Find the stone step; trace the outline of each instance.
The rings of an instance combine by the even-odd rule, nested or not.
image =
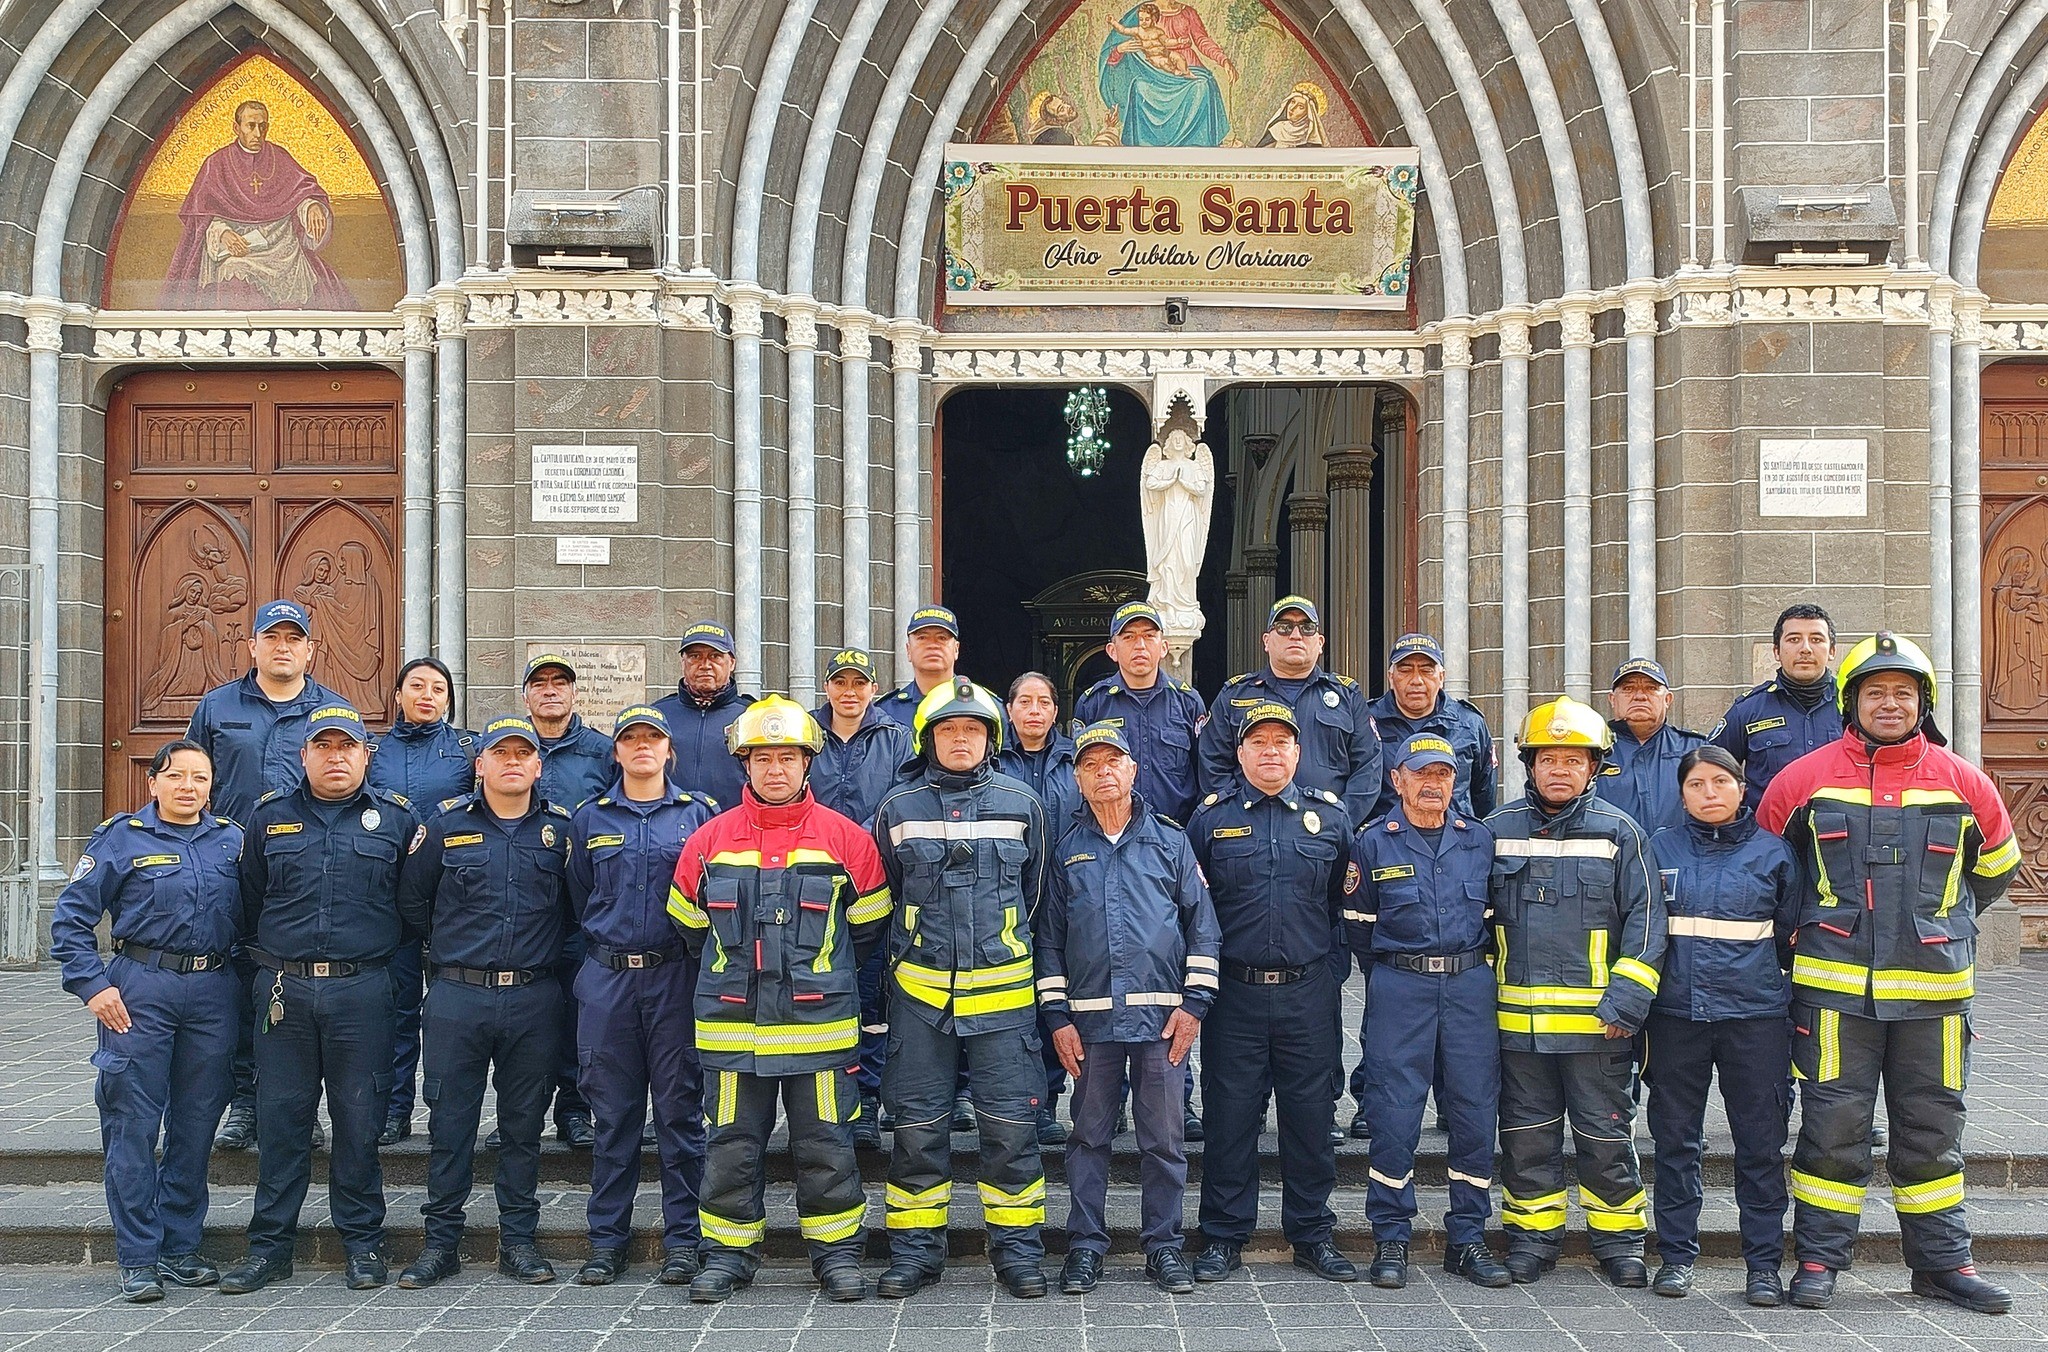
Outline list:
[[[100,1151],[74,1137],[45,1146],[11,1146],[0,1150],[0,1187],[90,1183],[102,1177],[103,1159]],[[2048,1188],[2048,1153],[2016,1153],[1995,1149],[1969,1150],[1966,1145],[1965,1174],[1970,1187],[1981,1189]],[[429,1153],[422,1114],[413,1137],[380,1151],[388,1186],[423,1186]],[[555,1141],[551,1127],[542,1142],[540,1178],[543,1185],[574,1187],[588,1184],[589,1153]],[[257,1176],[257,1151],[214,1151],[209,1172],[215,1187],[254,1186]],[[1419,1183],[1434,1186],[1445,1182],[1445,1135],[1425,1126],[1414,1165]],[[1703,1176],[1708,1187],[1732,1187],[1735,1165],[1727,1138],[1709,1136],[1703,1161]],[[1371,1151],[1367,1143],[1348,1140],[1338,1151],[1338,1186],[1364,1188]],[[1136,1184],[1141,1159],[1134,1135],[1126,1132],[1113,1143],[1112,1182]],[[954,1175],[969,1182],[979,1175],[976,1138],[969,1132],[953,1136]],[[789,1182],[793,1170],[780,1128],[771,1142],[767,1171],[770,1181]],[[1269,1132],[1260,1138],[1260,1166],[1262,1181],[1276,1185],[1280,1177],[1277,1136]],[[877,1185],[887,1176],[886,1132],[883,1152],[861,1151],[862,1176]],[[1042,1149],[1048,1179],[1064,1180],[1064,1147]],[[478,1147],[475,1166],[480,1183],[488,1183],[494,1175],[495,1153]],[[1190,1181],[1201,1179],[1204,1158],[1202,1143],[1187,1146]],[[313,1159],[314,1183],[325,1184],[329,1155],[318,1150]],[[655,1150],[642,1150],[642,1177],[654,1178],[659,1166]],[[1647,1169],[1653,1143],[1639,1127],[1638,1146]],[[1877,1183],[1887,1182],[1882,1151],[1877,1157]]]
[[[100,1185],[44,1185],[0,1189],[0,1263],[69,1263],[112,1262],[114,1236]],[[1972,1192],[1968,1204],[1977,1258],[1987,1264],[2048,1264],[2048,1188]],[[578,1261],[588,1253],[585,1225],[586,1189],[545,1188],[537,1237],[543,1253],[560,1263]],[[240,1255],[254,1189],[215,1186],[206,1226],[206,1251],[220,1261]],[[299,1262],[339,1265],[343,1256],[338,1237],[328,1223],[326,1189],[315,1186],[307,1197],[297,1250]],[[1857,1251],[1858,1262],[1900,1262],[1897,1217],[1881,1190],[1874,1190],[1864,1215]],[[403,1186],[388,1191],[388,1252],[400,1263],[422,1246],[421,1189]],[[777,1261],[801,1261],[806,1254],[788,1185],[776,1183],[768,1190],[768,1254]],[[1708,1195],[1702,1216],[1702,1248],[1709,1258],[1740,1256],[1734,1202],[1724,1191]],[[1331,1200],[1338,1219],[1337,1242],[1355,1258],[1370,1254],[1372,1240],[1361,1188],[1340,1188]],[[955,1259],[973,1259],[985,1253],[985,1236],[973,1190],[956,1182],[950,1241]],[[495,1204],[486,1186],[470,1202],[462,1253],[471,1262],[490,1264],[497,1244]],[[1139,1191],[1130,1185],[1112,1186],[1107,1212],[1114,1250],[1123,1254],[1139,1251]],[[637,1195],[631,1254],[635,1262],[651,1261],[661,1250],[659,1189],[643,1186]],[[1440,1190],[1426,1189],[1413,1243],[1419,1258],[1441,1254]],[[1261,1231],[1248,1251],[1256,1255],[1283,1255],[1286,1246],[1277,1233],[1277,1194],[1267,1193]],[[1047,1245],[1054,1254],[1064,1251],[1065,1191],[1055,1185],[1049,1195]],[[879,1264],[886,1254],[878,1187],[870,1187],[868,1259]],[[1572,1208],[1567,1253],[1585,1254],[1583,1216]],[[1191,1188],[1187,1206],[1187,1222],[1196,1220],[1197,1200]]]

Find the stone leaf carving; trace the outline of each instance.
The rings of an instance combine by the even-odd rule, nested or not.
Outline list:
[[[944,380],[965,380],[972,378],[974,365],[972,353],[949,350],[939,350],[934,352],[934,372],[937,378]]]
[[[95,334],[94,345],[95,356],[104,359],[132,358],[137,355],[137,333],[130,331],[100,331]]]

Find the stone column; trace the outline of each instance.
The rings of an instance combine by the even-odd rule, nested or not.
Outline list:
[[[1279,551],[1277,545],[1263,544],[1246,547],[1243,553],[1245,584],[1244,616],[1245,623],[1239,636],[1245,644],[1244,660],[1237,670],[1247,670],[1263,665],[1263,650],[1257,637],[1265,628],[1267,616],[1276,597],[1276,573]]]
[[[1247,669],[1247,648],[1250,629],[1248,614],[1248,575],[1243,568],[1228,570],[1225,577],[1226,599],[1226,663],[1231,675]]]
[[[1322,493],[1293,493],[1286,500],[1290,525],[1291,590],[1316,602],[1320,608],[1327,610],[1329,595],[1325,582],[1325,536],[1329,518],[1329,499]]]
[[[1330,576],[1324,618],[1329,636],[1324,660],[1329,669],[1362,679],[1372,670],[1371,633],[1371,604],[1374,582],[1372,561],[1377,544],[1372,527],[1370,492],[1377,452],[1370,443],[1337,444],[1324,451],[1328,500]],[[1357,430],[1369,435],[1370,421]]]

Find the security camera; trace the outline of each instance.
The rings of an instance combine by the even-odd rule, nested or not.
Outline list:
[[[1167,298],[1164,303],[1165,321],[1169,326],[1180,327],[1187,322],[1189,311],[1189,301],[1186,297]]]

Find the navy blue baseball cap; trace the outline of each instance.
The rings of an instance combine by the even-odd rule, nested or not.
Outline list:
[[[679,648],[685,650],[693,646],[707,646],[722,654],[731,655],[735,653],[735,643],[731,631],[723,624],[713,621],[700,621],[689,626],[682,635]]]
[[[308,612],[296,602],[286,599],[278,599],[263,604],[256,612],[253,633],[261,634],[280,624],[291,623],[300,628],[301,632],[310,635],[311,625]]]
[[[1627,659],[1617,667],[1609,688],[1617,687],[1625,678],[1635,675],[1646,676],[1668,689],[1670,684],[1666,671],[1656,659],[1638,657]]]
[[[480,752],[511,738],[519,738],[525,740],[538,751],[542,748],[540,738],[531,721],[521,716],[505,716],[490,721],[481,733],[478,748]]]
[[[1091,749],[1105,746],[1113,748],[1128,756],[1132,755],[1131,747],[1119,727],[1106,721],[1089,724],[1074,739],[1076,762]]]
[[[568,660],[556,654],[542,652],[529,660],[525,668],[522,685],[530,683],[537,673],[546,668],[552,667],[560,669],[572,684],[578,680],[577,672]]]
[[[1457,761],[1454,749],[1448,740],[1437,734],[1425,733],[1410,737],[1404,742],[1398,767],[1407,772],[1431,765],[1446,765],[1455,769]]]
[[[863,649],[849,648],[837,651],[827,664],[825,675],[827,681],[844,672],[856,672],[871,682],[878,680],[877,669],[870,654]]]
[[[1388,662],[1390,668],[1397,665],[1407,657],[1418,655],[1427,657],[1439,666],[1445,665],[1445,656],[1441,645],[1429,634],[1417,632],[1402,634],[1392,645]]]
[[[320,707],[308,719],[305,741],[310,744],[320,733],[330,729],[338,729],[345,732],[358,742],[367,742],[367,733],[359,711],[346,704],[332,704]]]
[[[1269,612],[1268,627],[1279,620],[1283,613],[1289,610],[1296,610],[1302,613],[1308,621],[1320,625],[1319,613],[1313,602],[1299,595],[1288,595],[1280,598],[1274,603]]]
[[[647,705],[633,705],[621,710],[615,721],[613,732],[616,737],[632,726],[643,725],[654,728],[665,736],[670,736],[670,729],[665,715],[655,708]]]
[[[957,617],[951,609],[943,606],[933,605],[920,608],[913,613],[906,625],[906,635],[914,633],[922,628],[935,627],[942,629],[955,638],[959,637],[960,629]]]
[[[1158,609],[1147,601],[1133,600],[1120,605],[1113,614],[1110,626],[1110,633],[1113,638],[1129,624],[1141,620],[1147,621],[1163,631],[1163,619]]]

